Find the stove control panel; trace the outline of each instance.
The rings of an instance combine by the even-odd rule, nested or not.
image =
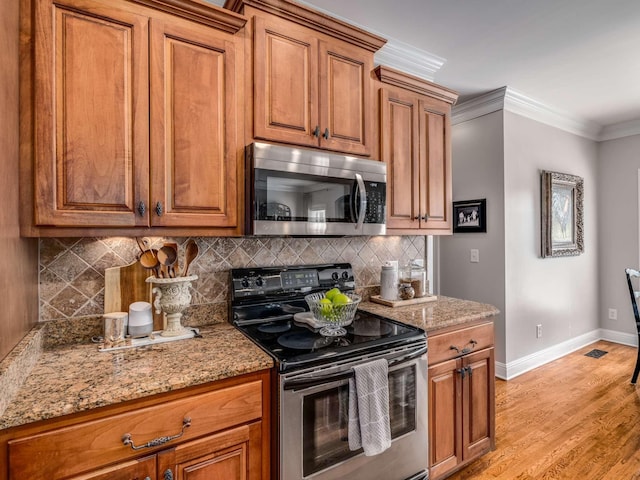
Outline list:
[[[236,299],[244,299],[250,297],[257,297],[287,295],[300,296],[313,292],[327,290],[334,287],[338,287],[342,290],[351,290],[355,288],[355,281],[351,265],[347,263],[333,264],[251,268],[231,269],[231,277],[232,301]]]

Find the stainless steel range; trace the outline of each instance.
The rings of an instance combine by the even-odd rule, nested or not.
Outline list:
[[[274,358],[277,372],[272,402],[274,435],[273,480],[332,480],[350,477],[385,480],[428,479],[427,386],[426,334],[420,329],[369,313],[358,311],[352,324],[346,327],[347,334],[339,337],[323,337],[304,299],[305,294],[337,288],[343,291],[352,291],[356,285],[350,263],[337,264],[236,269],[231,270],[231,295],[230,320],[246,335]],[[364,456],[362,449],[350,450],[348,440],[349,379],[353,377],[353,367],[383,358],[388,361],[389,409],[392,442],[390,448],[376,456]]]

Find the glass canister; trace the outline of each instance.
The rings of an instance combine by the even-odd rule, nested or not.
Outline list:
[[[401,285],[410,285],[413,290],[413,298],[419,298],[425,296],[427,292],[426,271],[421,261],[416,259],[411,261],[405,265],[402,269],[400,281]]]
[[[411,260],[411,284],[414,290],[414,295],[416,298],[423,297],[427,295],[427,282],[426,271],[421,260]]]
[[[399,293],[400,299],[405,300],[409,300],[415,297],[415,292],[412,286],[411,271],[411,264],[405,264],[401,269],[399,277]]]

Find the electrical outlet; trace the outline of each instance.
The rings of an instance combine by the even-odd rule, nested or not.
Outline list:
[[[611,308],[609,308],[608,311],[608,318],[611,320],[617,320],[617,309]]]
[[[536,326],[536,338],[541,338],[542,336],[542,326],[543,325],[539,324],[537,325]]]
[[[470,252],[470,262],[473,263],[479,263],[479,250],[477,249],[471,249]]]

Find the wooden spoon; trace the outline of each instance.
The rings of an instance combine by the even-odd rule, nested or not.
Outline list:
[[[160,274],[159,270],[160,264],[157,257],[157,251],[153,249],[142,251],[139,260],[140,264],[146,269],[153,271],[153,274],[156,278],[160,278]]]
[[[158,250],[157,257],[158,262],[162,265],[162,274],[172,278],[176,276],[172,266],[176,263],[177,257],[177,249],[170,245],[166,244]]]
[[[188,273],[188,269],[192,261],[198,256],[199,250],[197,243],[191,238],[187,243],[185,249],[185,264],[183,270],[182,276],[186,277]]]

